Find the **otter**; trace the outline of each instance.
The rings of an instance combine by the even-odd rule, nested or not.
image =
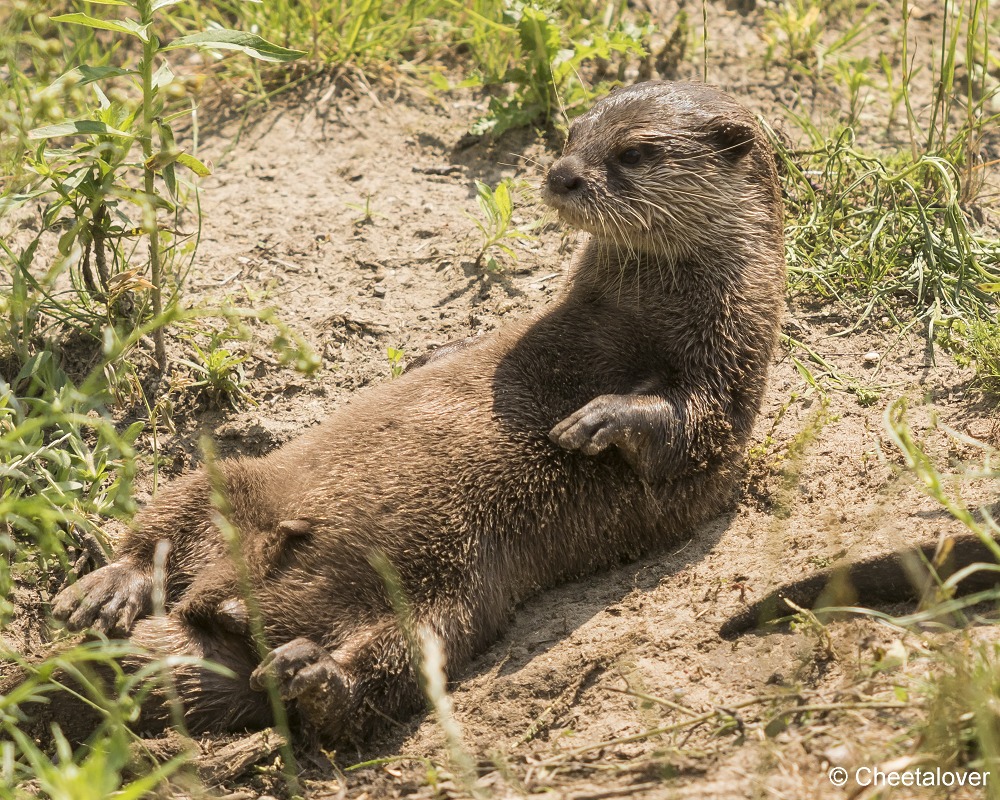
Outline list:
[[[629,561],[687,535],[728,506],[760,403],[782,313],[785,278],[782,204],[772,147],[751,113],[716,87],[686,83],[648,82],[613,91],[571,125],[563,154],[547,172],[541,194],[562,220],[586,233],[560,297],[547,307],[498,331],[445,348],[395,380],[359,393],[320,425],[265,457],[217,462],[233,525],[242,539],[247,578],[270,650],[262,660],[243,623],[236,577],[212,501],[213,479],[204,467],[166,486],[139,516],[113,562],[64,589],[53,602],[53,615],[72,629],[93,628],[166,653],[208,657],[230,668],[231,675],[179,665],[173,675],[191,731],[242,729],[269,724],[269,704],[261,688],[271,679],[302,720],[329,741],[370,737],[386,720],[400,720],[423,705],[410,644],[413,630],[437,637],[452,677],[502,633],[517,605],[536,591]],[[166,615],[151,616],[155,551],[164,539]],[[401,622],[379,563],[389,563],[409,609],[407,625]],[[149,728],[165,722],[166,714],[143,710]]]

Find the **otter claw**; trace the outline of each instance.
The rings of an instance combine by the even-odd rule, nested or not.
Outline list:
[[[77,631],[88,627],[108,635],[119,636],[127,635],[138,617],[147,615],[151,611],[152,581],[150,576],[137,569],[128,561],[119,561],[99,569],[83,577],[57,595],[52,606],[52,614],[55,619],[64,623],[71,630]]]

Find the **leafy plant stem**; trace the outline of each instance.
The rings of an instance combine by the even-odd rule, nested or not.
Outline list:
[[[140,132],[140,138],[144,159],[144,190],[150,203],[155,191],[155,175],[150,162],[153,152],[152,143],[153,111],[153,88],[152,84],[153,62],[158,45],[157,37],[151,31],[143,43],[143,56],[140,68],[142,79],[142,122]],[[160,259],[158,230],[154,210],[152,223],[148,229],[150,269],[152,287],[151,298],[154,319],[162,316],[162,279]],[[167,360],[164,338],[163,327],[157,327],[153,333],[156,361],[161,371],[165,369]],[[140,24],[147,27],[152,21],[152,0],[139,0],[137,5],[140,16]]]

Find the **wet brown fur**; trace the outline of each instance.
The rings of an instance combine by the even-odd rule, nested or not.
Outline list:
[[[387,719],[403,719],[422,704],[409,649],[372,557],[381,553],[396,568],[415,624],[437,634],[452,675],[503,632],[517,603],[540,589],[593,573],[689,535],[729,503],[739,465],[761,398],[783,306],[784,268],[781,202],[771,148],[751,115],[723,92],[694,84],[647,83],[616,91],[574,124],[563,158],[553,166],[544,195],[566,221],[588,232],[559,301],[531,316],[447,351],[391,382],[364,391],[315,429],[262,459],[221,462],[233,523],[242,533],[252,587],[273,652],[262,669],[250,640],[212,622],[213,609],[235,596],[238,583],[213,517],[209,476],[201,470],[168,485],[140,516],[114,562],[59,595],[54,611],[73,626],[129,631],[135,640],[160,651],[212,656],[236,670],[234,681],[192,669],[178,679],[189,726],[199,730],[264,725],[268,717],[259,677],[263,668],[275,672],[282,692],[329,740],[368,735]],[[152,555],[159,540],[168,539],[167,618],[148,618]],[[291,539],[278,530],[287,520],[309,520],[306,532]],[[582,179],[585,191],[554,193],[554,180]],[[621,153],[640,148],[640,164],[624,166]],[[151,711],[150,726],[166,716]]]

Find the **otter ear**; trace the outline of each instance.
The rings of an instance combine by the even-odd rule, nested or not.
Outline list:
[[[717,152],[729,161],[736,162],[750,153],[754,145],[755,139],[753,128],[746,123],[729,119],[715,120],[708,133],[708,142]]]

